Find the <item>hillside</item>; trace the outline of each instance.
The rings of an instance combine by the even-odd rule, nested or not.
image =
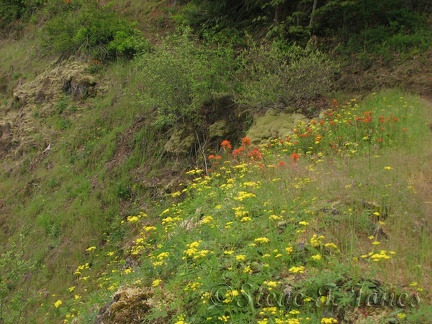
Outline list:
[[[1,0],[0,88],[0,323],[324,323],[422,323],[432,316],[431,275],[431,184],[430,149],[432,114],[430,25],[428,1],[415,1],[383,16],[367,5],[361,15],[371,23],[365,28],[346,7],[359,4],[336,2],[298,2],[295,8],[286,1],[243,2],[173,1],[118,2],[41,0],[36,2]],[[354,20],[352,26],[324,19],[328,13]],[[383,1],[383,10],[399,1]]]

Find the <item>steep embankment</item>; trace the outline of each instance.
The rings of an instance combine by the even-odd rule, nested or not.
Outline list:
[[[426,322],[431,313],[430,276],[432,258],[429,247],[432,238],[429,200],[425,200],[425,193],[431,188],[423,181],[432,174],[429,162],[432,153],[429,143],[432,135],[426,120],[432,119],[430,105],[417,98],[398,91],[386,91],[368,97],[364,102],[351,101],[340,106],[336,101],[320,118],[298,124],[289,137],[272,141],[265,145],[254,147],[248,137],[243,138],[241,146],[233,147],[227,139],[221,143],[221,152],[209,156],[209,169],[194,169],[186,173],[192,178],[184,189],[170,194],[176,201],[157,215],[141,213],[128,217],[123,225],[135,239],[122,258],[114,251],[107,252],[110,258],[103,273],[94,274],[88,261],[76,268],[77,281],[69,300],[58,299],[52,306],[64,313],[67,321],[78,318],[78,322],[121,323],[150,320],[155,323],[200,323],[204,322],[267,323],[301,323],[305,322],[340,323],[371,321]],[[77,291],[84,291],[92,281],[99,283],[100,289],[92,293],[72,296]],[[97,252],[95,248],[88,252],[90,261]]]

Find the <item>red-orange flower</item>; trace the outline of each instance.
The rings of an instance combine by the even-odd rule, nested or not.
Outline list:
[[[291,154],[291,159],[295,162],[297,162],[298,161],[300,157],[298,153],[295,152]]]
[[[381,137],[377,139],[377,140],[380,144],[383,140]]]
[[[279,161],[278,164],[279,167],[285,167],[286,165],[284,161]]]
[[[227,149],[232,149],[231,143],[227,140],[223,140],[225,141],[222,141],[221,146],[222,148]]]
[[[249,154],[247,155],[253,159],[257,160],[261,160],[262,159],[262,155],[257,148],[254,148],[253,150],[248,153]]]
[[[240,147],[240,148],[233,150],[232,154],[234,158],[240,155],[243,151],[244,150],[243,147]]]
[[[247,147],[251,145],[251,141],[249,137],[246,137],[242,138],[242,146],[243,146]]]
[[[332,107],[337,108],[338,106],[338,101],[335,99],[333,99],[332,103]]]

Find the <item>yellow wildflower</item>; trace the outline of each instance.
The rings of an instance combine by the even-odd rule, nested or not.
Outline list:
[[[264,244],[268,243],[271,241],[268,238],[264,237],[258,237],[260,238],[256,238],[254,241],[255,243]]]
[[[152,284],[153,287],[156,287],[160,285],[162,281],[161,279],[157,279],[153,281]]]

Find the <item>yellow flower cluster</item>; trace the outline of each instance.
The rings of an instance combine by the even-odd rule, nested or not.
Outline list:
[[[244,182],[242,185],[245,187],[259,188],[260,186],[260,182],[254,182],[248,181],[250,182]]]
[[[187,284],[185,288],[184,287],[184,291],[189,291],[187,290],[195,291],[203,285],[201,282],[197,281],[198,282],[194,282]],[[196,278],[199,280],[201,280],[201,277]]]
[[[161,279],[157,279],[152,282],[152,287],[158,287],[162,282],[162,280]]]
[[[162,220],[162,225],[163,225],[166,232],[167,232],[171,229],[175,227],[176,224],[183,220],[182,218],[178,217],[174,217],[168,216]]]
[[[156,259],[158,261],[153,261],[153,265],[154,267],[159,266],[166,264],[166,260],[169,256],[169,252],[162,252],[155,257],[151,257],[152,259]]]
[[[321,320],[321,324],[337,324],[338,322],[338,320],[333,318],[322,318]]]
[[[266,237],[261,237],[254,239],[254,242],[260,244],[265,244],[270,242],[270,240]]]
[[[304,273],[305,269],[305,267],[303,266],[294,266],[290,268],[289,271],[289,272],[294,273]]]
[[[182,260],[186,260],[189,258],[191,258],[195,260],[197,259],[206,257],[207,255],[211,253],[211,251],[207,250],[200,250],[198,249],[200,244],[203,241],[199,240],[201,241],[196,241],[186,245],[189,248],[183,251],[183,253],[187,255],[185,256],[184,257],[183,255]]]
[[[264,307],[260,312],[259,314],[263,316],[264,315],[268,315],[266,314],[272,315],[276,315],[278,312],[278,308],[274,306],[272,307]]]
[[[225,323],[229,321],[230,317],[230,316],[223,315],[225,316],[220,316],[217,318],[221,321]]]
[[[270,215],[269,218],[270,220],[275,221],[282,220],[283,218],[282,216],[274,215]]]
[[[337,250],[338,250],[338,248],[336,244],[332,243],[327,243],[323,245],[326,246],[324,247],[331,248]]]
[[[277,287],[279,284],[279,282],[273,281],[264,281],[264,283],[268,288],[269,290],[273,290],[272,289]]]
[[[257,324],[267,324],[271,323],[282,324],[299,324],[301,323],[299,319],[283,319],[277,318],[273,320],[270,321],[266,318],[263,319],[258,321]]]
[[[198,175],[204,172],[203,171],[202,169],[195,169],[191,170],[185,173],[188,175]]]
[[[253,198],[257,196],[253,193],[251,193],[243,191],[239,191],[238,194],[238,196],[233,198],[233,199],[238,201],[242,201],[248,198]]]
[[[135,223],[139,221],[141,218],[146,217],[147,217],[147,214],[143,213],[145,212],[140,212],[139,215],[133,216],[129,216],[127,217],[127,221],[131,223]]]
[[[370,252],[370,253],[366,255],[362,255],[361,257],[365,259],[368,258],[369,258],[375,262],[379,262],[384,260],[388,260],[391,259],[391,255],[395,255],[396,253],[392,251],[389,252],[385,250],[382,250],[378,253]]]
[[[235,259],[238,261],[245,261],[246,259],[246,255],[236,255]]]
[[[223,303],[227,303],[225,304],[232,302],[235,297],[239,295],[239,292],[236,290],[228,290],[225,296],[225,300],[224,298]]]
[[[233,207],[232,209],[234,210],[235,214],[235,216],[240,218],[241,217],[248,216],[248,211],[245,211],[243,206],[238,206],[240,207]]]
[[[313,255],[312,258],[314,260],[321,260],[322,259],[322,255],[320,254],[315,254],[317,255]]]
[[[88,269],[89,269],[89,263],[86,263],[83,265],[78,266],[74,273],[74,275],[81,275],[83,270]]]
[[[211,216],[204,216],[200,223],[203,224],[207,224],[213,221],[213,217]]]
[[[310,240],[310,243],[313,247],[317,247],[321,246],[322,242],[321,242],[325,237],[321,235],[322,236],[317,236],[315,233]]]

